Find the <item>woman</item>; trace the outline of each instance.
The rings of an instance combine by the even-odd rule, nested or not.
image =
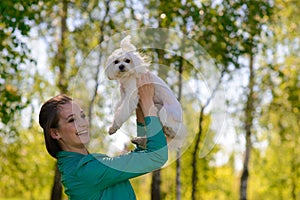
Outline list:
[[[139,136],[146,135],[147,139],[147,146],[145,150],[138,147],[132,152],[112,158],[102,154],[90,154],[85,146],[89,141],[89,127],[88,122],[82,110],[77,103],[65,95],[59,95],[50,99],[42,106],[39,117],[39,122],[44,132],[46,147],[50,155],[58,160],[58,167],[62,175],[62,182],[65,188],[65,192],[69,197],[69,199],[103,199],[108,200],[112,199],[119,200],[136,199],[134,192],[128,179],[156,170],[164,165],[168,158],[168,153],[166,140],[153,102],[154,88],[150,81],[150,76],[146,74],[136,81],[139,89],[140,100],[139,105],[136,111],[137,121],[137,131]]]

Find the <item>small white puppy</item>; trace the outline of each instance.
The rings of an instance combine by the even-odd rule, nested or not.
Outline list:
[[[136,47],[130,42],[130,36],[126,36],[120,43],[121,48],[114,51],[107,59],[105,71],[107,77],[111,80],[118,80],[120,84],[121,99],[117,104],[115,110],[113,123],[109,129],[109,134],[115,133],[121,126],[133,113],[137,107],[139,101],[138,90],[136,83],[136,78],[141,74],[149,72],[146,68],[150,65],[136,50]],[[158,115],[164,128],[164,132],[168,139],[168,145],[171,150],[175,150],[181,148],[184,139],[186,135],[186,130],[183,124],[183,116],[181,106],[172,91],[162,79],[150,72],[152,82],[155,90],[154,99],[154,103],[158,110]],[[134,143],[144,143],[142,139],[135,139]]]

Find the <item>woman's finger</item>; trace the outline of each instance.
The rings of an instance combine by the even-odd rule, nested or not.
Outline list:
[[[150,83],[149,74],[147,73],[145,74],[141,74],[137,79],[137,86],[140,87],[146,84],[149,84]]]

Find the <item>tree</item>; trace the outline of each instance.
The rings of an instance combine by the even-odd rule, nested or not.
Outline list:
[[[270,66],[267,70],[262,70],[263,80],[263,88],[269,95],[270,100],[264,105],[261,116],[261,125],[264,129],[264,133],[262,136],[269,144],[258,159],[259,166],[266,166],[264,172],[258,173],[260,178],[264,183],[265,187],[262,191],[259,197],[273,199],[298,199],[300,190],[298,181],[299,177],[299,160],[297,155],[299,154],[299,140],[296,139],[299,132],[299,97],[298,93],[299,89],[299,62],[297,58],[300,50],[299,44],[295,41],[299,40],[299,35],[293,33],[297,33],[299,29],[299,16],[294,14],[300,11],[300,2],[292,1],[283,1],[279,0],[275,2],[275,12],[280,14],[274,16],[270,25],[274,34],[269,42],[268,50],[273,54],[266,54],[266,59],[262,61],[263,65]],[[286,53],[281,53],[283,48],[287,50]],[[275,194],[270,197],[267,193]],[[279,186],[285,184],[284,188]],[[256,169],[257,173],[260,170]]]
[[[191,199],[199,199],[198,188],[198,154],[200,147],[201,138],[204,138],[204,123],[205,117],[204,113],[214,97],[215,93],[219,88],[222,83],[224,74],[226,73],[230,75],[230,65],[239,68],[237,61],[241,50],[238,47],[240,43],[236,33],[237,28],[234,22],[236,18],[235,8],[230,1],[223,1],[218,5],[214,7],[212,1],[208,2],[203,2],[200,6],[193,4],[192,8],[197,11],[192,14],[193,22],[191,33],[194,37],[205,49],[208,53],[215,61],[215,63],[221,73],[221,75],[215,84],[210,95],[204,103],[200,106],[201,108],[199,113],[197,133],[196,136],[194,150],[193,150],[191,163],[193,171],[192,172],[192,195]]]
[[[298,199],[300,188],[298,187],[299,171],[300,162],[297,155],[298,155],[300,151],[297,136],[300,130],[298,125],[299,119],[299,106],[298,93],[299,87],[298,83],[299,69],[293,64],[290,65],[287,61],[281,64],[285,67],[281,69],[275,67],[276,71],[271,71],[267,74],[265,74],[265,86],[270,90],[272,98],[270,102],[263,107],[261,122],[264,131],[261,137],[267,141],[268,145],[256,160],[259,166],[265,165],[265,172],[258,172],[259,170],[255,168],[257,173],[260,175],[259,179],[264,182],[265,187],[261,190],[262,192],[256,196],[259,197],[286,199]],[[287,186],[283,188],[279,186],[283,184]],[[266,194],[272,192],[273,196],[268,195]],[[287,56],[286,59],[294,57]]]
[[[247,100],[245,104],[244,129],[246,133],[246,150],[243,170],[241,180],[241,190],[240,199],[246,199],[247,184],[249,171],[248,170],[248,164],[250,156],[251,148],[252,122],[254,118],[253,112],[255,103],[254,100],[255,97],[253,91],[255,81],[254,72],[254,62],[255,56],[258,52],[261,41],[261,36],[266,33],[262,28],[267,25],[267,20],[272,14],[272,4],[268,1],[260,1],[254,2],[245,0],[235,1],[224,0],[224,1],[218,3],[212,2],[206,2],[201,4],[199,12],[193,15],[194,21],[202,25],[197,27],[195,23],[195,31],[198,31],[198,37],[196,40],[205,46],[208,53],[215,58],[220,67],[220,69],[225,71],[230,76],[231,71],[235,69],[239,69],[244,67],[244,63],[239,62],[241,58],[245,59],[245,58],[249,59],[248,71],[249,73],[249,84],[246,92]]]
[[[249,175],[249,166],[250,154],[252,146],[251,138],[253,133],[253,122],[255,115],[255,107],[258,103],[255,96],[254,89],[255,85],[255,81],[254,62],[255,56],[258,52],[258,46],[261,41],[261,36],[264,32],[262,27],[266,25],[266,21],[272,14],[272,5],[267,1],[261,1],[253,3],[246,1],[244,3],[242,0],[239,6],[247,8],[244,12],[245,12],[245,17],[243,17],[240,30],[245,34],[242,38],[244,42],[244,52],[243,54],[248,56],[249,62],[248,66],[249,76],[248,84],[246,94],[246,101],[244,119],[245,141],[246,139],[245,155],[243,164],[243,168],[240,183],[240,200],[247,200],[248,179]]]
[[[67,27],[68,9],[68,4],[67,0],[63,0],[61,4],[62,8],[59,12],[60,20],[60,38],[57,42],[57,47],[58,47],[55,58],[52,66],[58,69],[58,75],[57,84],[56,84],[59,89],[59,93],[62,93],[67,94],[68,92],[69,79],[66,74],[67,58],[66,53],[67,47],[67,43],[66,43],[68,31]],[[62,199],[62,192],[61,175],[58,168],[57,163],[55,166],[55,172],[53,186],[51,194],[51,200],[58,200]]]
[[[30,23],[31,23],[39,18],[39,8],[37,2],[31,1],[23,2],[25,1],[14,0],[16,1],[2,1],[0,4],[0,8],[1,14],[0,19],[1,23],[0,36],[0,97],[0,126],[4,126],[2,129],[3,134],[8,134],[11,136],[15,136],[17,131],[15,128],[13,123],[14,119],[14,115],[27,106],[28,102],[24,97],[22,100],[22,92],[18,90],[22,84],[22,76],[24,72],[22,65],[23,65],[29,62],[33,62],[29,55],[30,51],[23,39],[29,35],[30,27]]]

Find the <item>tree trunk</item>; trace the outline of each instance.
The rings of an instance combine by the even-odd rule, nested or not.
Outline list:
[[[160,193],[161,195],[160,189],[161,179],[160,172],[161,170],[159,169],[153,172],[152,173],[151,191],[151,200],[160,200],[161,198]]]
[[[67,19],[68,5],[66,0],[64,0],[63,3],[63,8],[61,12],[60,11],[61,23],[60,40],[58,44],[58,50],[56,56],[57,61],[56,63],[59,69],[59,73],[57,85],[61,93],[67,93],[68,84],[68,80],[66,77],[66,64],[67,60],[66,55],[66,49],[65,45],[67,30]]]
[[[160,200],[161,198],[161,192],[160,188],[161,184],[161,169],[158,169],[152,173],[151,193],[151,199],[154,200]],[[165,50],[164,50],[166,38],[167,38],[167,35],[165,35],[161,34],[160,36],[159,34],[161,45],[161,49],[157,49],[155,50],[157,54],[158,64],[162,65],[164,62],[164,58]],[[164,80],[166,79],[167,75],[166,68],[164,67],[159,67],[158,70],[158,76]]]
[[[204,105],[200,105],[201,109],[200,110],[198,125],[198,132],[196,135],[195,146],[192,155],[192,164],[191,162],[192,170],[192,195],[191,199],[194,200],[198,200],[197,198],[197,194],[198,174],[198,170],[197,166],[198,162],[197,156],[199,151],[200,143],[203,131],[204,112],[207,107],[210,103],[214,97],[220,85],[221,85],[223,76],[224,76],[225,71],[224,68],[221,72],[220,78],[215,86],[215,88],[213,89],[211,94],[207,100]]]
[[[92,121],[92,112],[94,103],[97,96],[97,92],[99,87],[99,83],[98,78],[99,78],[100,70],[102,59],[103,58],[100,51],[100,57],[99,55],[98,61],[96,73],[94,79],[96,83],[95,88],[94,88],[91,100],[89,103],[88,114],[89,117],[88,117],[90,128],[91,129],[92,124],[91,119]],[[106,7],[105,8],[105,14],[100,24],[99,29],[100,35],[98,41],[100,49],[101,52],[101,45],[100,45],[104,40],[104,36],[105,24],[106,20],[109,16],[110,4],[110,0],[106,0],[105,3]],[[90,20],[92,20],[91,18]]]
[[[176,188],[176,200],[181,200],[181,183],[180,178],[181,174],[180,151],[182,150],[178,149],[176,153]],[[183,64],[183,56],[181,56],[179,62],[178,70],[179,74],[178,75],[178,101],[181,102],[182,92],[182,82]],[[181,46],[184,46],[184,41],[183,39]]]
[[[251,138],[252,132],[253,118],[254,118],[253,114],[254,110],[254,90],[253,92],[254,84],[254,73],[253,68],[254,60],[252,52],[250,55],[249,70],[249,80],[248,91],[249,89],[245,111],[245,121],[244,126],[246,134],[245,138],[246,142],[245,157],[244,156],[243,168],[241,177],[240,182],[240,200],[246,200],[247,198],[248,183],[249,173],[249,163],[252,146]]]
[[[67,32],[67,26],[66,22],[67,20],[68,4],[66,0],[64,0],[63,3],[63,8],[61,12],[60,11],[61,21],[61,31],[60,40],[58,46],[58,51],[56,55],[57,63],[59,70],[58,80],[57,85],[61,93],[67,93],[68,81],[67,83],[66,72],[66,64],[67,60],[66,58],[65,43],[65,39]],[[51,200],[61,200],[62,198],[62,192],[61,175],[59,171],[56,163],[54,182],[51,194]]]
[[[180,178],[181,174],[181,170],[180,155],[180,150],[179,150],[175,153],[177,154],[176,157],[177,155],[176,166],[176,200],[181,200],[181,183]]]
[[[198,182],[198,178],[197,173],[198,175],[197,161],[198,161],[197,157],[199,150],[199,146],[202,134],[202,126],[204,115],[204,107],[205,109],[204,105],[201,109],[199,118],[198,133],[196,137],[194,151],[193,149],[192,160],[192,200],[196,200],[197,186]]]

